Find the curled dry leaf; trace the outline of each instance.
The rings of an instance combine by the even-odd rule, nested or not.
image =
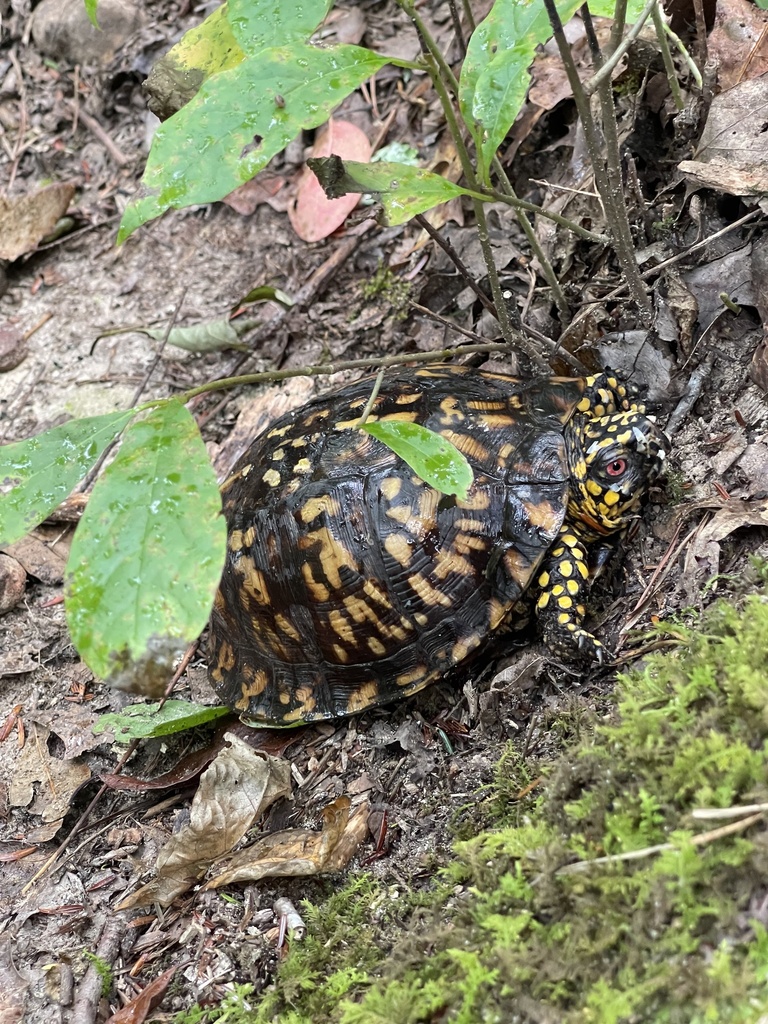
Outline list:
[[[150,983],[133,999],[124,1007],[108,1018],[105,1024],[143,1024],[152,1010],[159,1005],[179,966],[175,966],[164,971],[160,976]]]
[[[289,218],[294,229],[301,239],[308,242],[318,241],[327,237],[341,225],[358,204],[359,195],[352,193],[333,199],[328,199],[315,174],[305,167],[299,179],[296,204],[288,210]],[[369,160],[371,153],[371,145],[365,134],[353,124],[342,120],[331,119],[318,135],[311,156],[316,158],[334,155],[346,159],[364,162]]]
[[[31,815],[40,815],[43,823],[28,833],[26,837],[29,842],[44,842],[52,838],[61,826],[75,791],[91,777],[90,768],[79,758],[64,760],[51,756],[48,746],[50,731],[44,726],[33,723],[29,731],[25,745],[15,758],[14,773],[9,785],[8,796],[11,807],[26,807]]]
[[[213,888],[235,882],[256,881],[265,877],[285,877],[308,876],[339,871],[346,867],[366,835],[369,806],[367,801],[362,802],[350,813],[351,800],[346,796],[341,796],[323,810],[323,827],[321,832],[305,829],[286,830],[269,835],[234,855],[226,868],[207,883],[205,888]]]
[[[740,528],[751,527],[768,527],[768,500],[740,501],[733,500],[719,507],[710,520],[702,524],[696,533],[686,555],[683,577],[688,581],[716,575],[720,568],[720,542]]]
[[[227,855],[243,837],[256,819],[280,796],[290,796],[290,766],[287,761],[255,751],[247,744],[232,734],[228,734],[230,746],[221,752],[203,774],[192,804],[189,823],[172,837],[158,857],[156,878],[121,903],[118,910],[154,902],[167,907],[179,895],[188,890],[208,869],[213,862]]]
[[[756,195],[768,192],[768,134],[765,130],[765,111],[768,104],[768,76],[746,81],[715,97],[711,105],[696,154],[696,159],[683,161],[678,165],[681,172],[696,184],[737,196]]]
[[[718,80],[721,90],[725,91],[745,80],[759,77],[768,71],[768,11],[762,10],[751,0],[717,0],[715,24],[707,40],[708,57],[718,61]]]
[[[75,191],[74,183],[53,183],[31,194],[9,199],[0,196],[0,258],[12,261],[33,250],[44,237],[52,232],[58,220],[67,210]]]

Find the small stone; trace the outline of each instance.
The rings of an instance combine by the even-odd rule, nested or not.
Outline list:
[[[32,34],[36,45],[40,52],[57,60],[63,60],[75,64],[84,64],[110,61],[115,53],[144,22],[145,18],[139,6],[129,0],[100,0],[97,11],[99,29],[94,28],[88,17],[82,0],[42,0],[35,10],[32,23]]]
[[[27,347],[24,337],[18,329],[10,325],[7,324],[0,326],[0,372],[7,372],[13,369],[23,361],[27,354]]]
[[[0,614],[4,614],[16,606],[24,595],[27,577],[24,569],[17,560],[6,554],[0,554]]]

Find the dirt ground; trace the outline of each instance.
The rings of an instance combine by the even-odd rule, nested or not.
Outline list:
[[[175,393],[232,372],[239,353],[192,353],[167,347],[135,331],[99,337],[117,327],[196,323],[225,315],[254,287],[267,284],[304,299],[287,312],[272,304],[256,311],[265,324],[243,368],[249,371],[455,346],[461,335],[399,301],[403,295],[468,329],[494,336],[480,307],[444,254],[414,225],[341,232],[311,245],[298,239],[287,216],[309,137],[297,140],[272,166],[275,194],[244,212],[224,203],[168,214],[115,248],[118,217],[138,185],[154,123],[140,86],[155,59],[204,13],[171,0],[144,3],[139,25],[100,59],[32,26],[31,0],[4,0],[0,52],[0,163],[7,197],[27,195],[51,181],[75,184],[68,232],[7,263],[0,307],[0,340],[10,353],[0,376],[0,437],[10,443],[75,417],[128,407],[135,399]],[[279,958],[277,898],[317,900],[330,884],[323,879],[272,880],[218,891],[191,892],[165,910],[149,907],[116,915],[114,907],[148,878],[163,844],[184,819],[196,781],[181,770],[188,754],[211,744],[211,730],[141,744],[124,771],[145,781],[178,769],[180,783],[162,790],[108,791],[88,807],[126,749],[90,732],[93,721],[133,699],[106,689],[77,657],[65,630],[61,583],[73,525],[57,520],[10,553],[27,570],[15,606],[0,618],[0,812],[0,980],[26,1023],[102,1021],[170,966],[181,968],[164,1013],[220,999],[234,980],[266,985]],[[623,69],[617,80],[618,111],[642,269],[683,253],[677,263],[650,275],[657,323],[647,335],[626,297],[602,298],[621,282],[611,254],[536,224],[577,316],[564,344],[591,368],[606,364],[644,379],[660,422],[672,420],[673,450],[667,484],[654,490],[642,527],[595,595],[591,626],[627,663],[660,643],[649,625],[698,612],[716,596],[750,588],[749,557],[768,556],[768,382],[765,221],[761,201],[731,186],[699,187],[677,167],[692,158],[707,112],[697,108],[688,135],[675,126],[657,67]],[[615,669],[568,675],[534,641],[461,686],[438,685],[411,701],[297,734],[290,749],[295,799],[274,804],[262,828],[319,827],[321,810],[340,795],[370,802],[367,836],[348,870],[367,869],[394,888],[419,887],[447,848],[463,810],[490,781],[507,742],[538,755],[557,750],[556,715],[575,701],[597,710],[609,702]],[[574,104],[548,94],[544,74],[505,156],[518,194],[562,212],[564,189],[578,183]],[[356,92],[341,113],[370,134],[415,145],[424,162],[447,160],[440,109],[418,80],[404,87],[393,73],[378,80],[376,103]],[[206,441],[223,476],[250,431],[327,385],[299,379],[283,385],[239,391],[196,406]],[[550,336],[555,328],[551,304],[512,215],[493,213],[490,226],[498,265],[527,323]],[[418,44],[392,3],[356,4],[365,46],[413,57]],[[471,209],[446,209],[442,228],[478,279],[483,276]],[[211,704],[202,645],[174,694]],[[110,999],[99,999],[99,976],[81,954],[95,951],[114,971]],[[439,39],[455,47],[444,4],[427,7]],[[381,266],[393,274],[374,295],[368,286]],[[568,215],[583,215],[594,200],[577,195]],[[723,68],[749,62],[721,49],[721,91]],[[494,365],[526,373],[525,360]],[[248,426],[229,436],[244,410]]]

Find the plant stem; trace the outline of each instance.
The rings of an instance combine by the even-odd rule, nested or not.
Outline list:
[[[609,79],[614,68],[628,50],[634,41],[639,35],[646,21],[659,0],[648,0],[648,2],[630,31],[602,65],[601,69],[587,82],[581,86],[586,96],[590,96],[596,92],[603,79]],[[545,0],[545,5],[549,13],[550,2]]]
[[[442,79],[451,89],[458,100],[459,83],[432,36],[427,27],[416,10],[413,0],[397,0],[398,4],[412,20],[423,46],[433,59],[439,69]]]
[[[342,371],[395,366],[415,362],[430,362],[450,360],[454,357],[479,353],[509,353],[511,347],[505,343],[489,343],[466,345],[431,352],[403,353],[386,357],[368,357],[356,360],[343,360],[336,362],[282,370],[266,371],[215,380],[186,391],[172,399],[186,403],[198,395],[251,384],[275,383],[289,378],[333,375]],[[137,408],[137,412],[152,409],[170,399],[155,399],[146,402]]]
[[[703,81],[701,73],[698,67],[690,53],[677,34],[673,32],[667,21],[663,21],[663,25],[664,31],[680,53],[688,68],[690,73],[699,89],[703,88]]]
[[[566,299],[556,275],[540,244],[533,227],[525,212],[519,206],[516,211],[518,219],[528,240],[530,246],[540,265],[544,276],[549,286],[563,326],[567,325],[571,319],[571,313]],[[518,199],[498,157],[494,157],[493,166],[505,195],[513,199]]]
[[[480,287],[459,255],[449,241],[442,236],[422,214],[418,214],[413,218],[427,234],[441,247],[451,260],[465,282],[472,290],[479,300],[497,321],[498,317],[494,304]]]
[[[562,59],[582,124],[598,191],[601,197],[610,229],[614,237],[614,248],[643,322],[651,323],[653,310],[636,262],[627,213],[620,181],[620,161],[610,78],[605,79],[611,103],[605,104],[605,93],[601,99],[605,136],[604,143],[593,118],[587,95],[578,75],[554,0],[544,0],[554,37]],[[608,166],[617,179],[617,187],[613,188]],[[611,126],[605,123],[608,118],[612,120]]]
[[[518,345],[538,369],[546,369],[546,364],[534,346],[526,339],[518,334],[513,327],[520,328],[520,320],[516,310],[512,315],[503,295],[492,249],[483,199],[473,195],[471,200],[477,223],[477,233],[486,266],[492,296],[502,336],[507,343]],[[464,141],[462,131],[448,92],[448,85],[454,86],[455,79],[439,53],[426,28],[412,9],[410,13],[428,51],[424,58],[443,109],[449,129],[456,145],[463,173],[471,190],[479,191],[473,165]],[[450,74],[451,82],[446,84],[444,69]]]
[[[670,50],[665,28],[665,21],[657,4],[653,9],[652,16],[657,39],[661,52],[672,96],[677,110],[681,111],[684,107],[684,102]]]

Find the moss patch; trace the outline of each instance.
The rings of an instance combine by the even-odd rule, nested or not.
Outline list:
[[[510,782],[530,777],[513,755],[500,762],[493,807],[496,826],[455,844],[454,857],[434,884],[429,916],[416,911],[394,931],[376,918],[376,886],[358,878],[312,914],[307,942],[295,945],[280,967],[273,987],[250,1013],[228,1019],[287,1024],[431,1024],[435,1021],[608,1024],[651,1022],[655,1024],[749,1024],[768,1012],[768,936],[763,926],[768,890],[768,835],[761,820],[730,834],[710,834],[735,820],[696,820],[692,810],[768,802],[768,600],[753,596],[740,608],[717,604],[682,651],[653,657],[645,669],[621,677],[615,712],[578,741],[547,769],[547,780],[522,801],[510,800]],[[349,920],[349,899],[356,885],[365,886],[356,920]],[[346,910],[334,920],[333,900],[342,900]]]

